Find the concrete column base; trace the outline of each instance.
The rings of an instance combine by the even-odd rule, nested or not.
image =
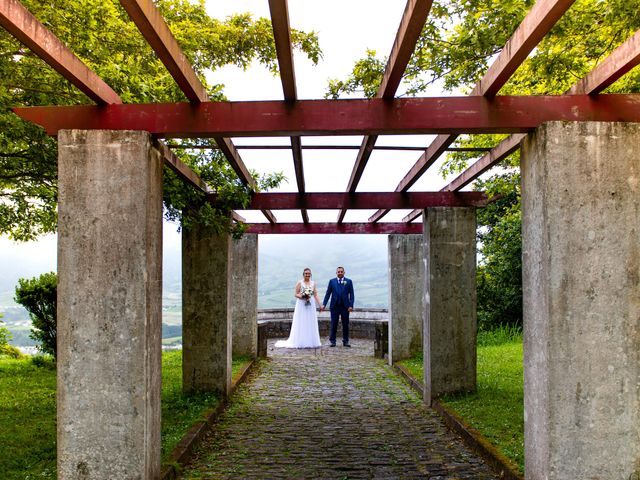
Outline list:
[[[388,235],[389,266],[389,364],[411,357],[414,354],[422,351],[423,345],[422,331],[423,327],[424,303],[424,284],[423,235]]]
[[[231,304],[232,330],[232,345],[233,355],[249,356],[255,358],[257,354],[257,315],[258,293],[258,234],[245,234],[242,238],[232,240],[231,294],[233,299]]]
[[[425,384],[424,399],[426,403],[443,394],[464,391],[474,391],[476,386],[476,338],[477,330],[476,307],[476,246],[475,242],[476,228],[475,208],[431,208],[424,211],[425,306],[424,313],[424,370]]]
[[[523,264],[525,395],[525,470],[528,479],[640,479],[640,124],[551,122],[540,127],[524,141],[522,152]]]
[[[57,359],[57,474],[59,479],[158,479],[160,474],[160,432],[162,241],[162,159],[151,146],[151,138],[147,132],[62,130],[58,134],[59,174]]]
[[[231,386],[231,315],[229,298],[231,242],[229,235],[217,235],[208,233],[201,227],[197,226],[189,229],[183,229],[182,240],[183,268],[182,272],[183,284],[183,390],[188,393],[195,391],[210,391],[225,396],[229,394]]]

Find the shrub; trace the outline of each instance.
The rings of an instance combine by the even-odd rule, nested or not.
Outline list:
[[[44,353],[56,356],[56,335],[57,331],[56,326],[57,318],[56,314],[57,306],[57,275],[53,271],[31,279],[20,279],[16,291],[15,301],[24,306],[29,313],[32,323],[31,338],[40,342],[39,350]]]
[[[12,345],[6,344],[2,344],[0,347],[0,357],[7,357],[17,359],[23,358],[24,355],[22,353],[18,348]]]
[[[13,346],[8,343],[12,336],[9,330],[5,327],[1,325],[4,321],[0,320],[0,357],[20,358],[23,356],[19,349]],[[0,318],[2,318],[1,314]]]
[[[0,346],[7,345],[9,341],[12,337],[11,334],[7,328],[1,325],[1,324],[5,323],[1,320],[0,321]],[[0,315],[0,320],[2,317],[2,315]]]

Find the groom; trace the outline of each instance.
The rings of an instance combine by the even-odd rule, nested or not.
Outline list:
[[[352,281],[344,276],[345,272],[344,267],[338,267],[336,271],[336,278],[330,280],[326,292],[321,310],[325,309],[329,298],[331,298],[330,309],[331,316],[330,331],[330,347],[336,347],[336,336],[339,316],[342,318],[343,344],[346,347],[350,347],[349,340],[349,314],[353,309],[355,297]]]

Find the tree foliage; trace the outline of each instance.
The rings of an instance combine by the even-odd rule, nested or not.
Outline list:
[[[29,313],[32,323],[32,328],[30,337],[40,343],[39,349],[44,353],[56,356],[57,322],[57,275],[53,271],[30,279],[19,279],[18,285],[15,292],[15,301],[23,306]]]
[[[0,346],[8,344],[8,343],[11,338],[11,334],[7,328],[1,325],[5,323],[1,319],[4,315],[0,314]]]
[[[57,146],[55,140],[46,136],[41,129],[20,119],[9,111],[12,106],[90,104],[89,99],[5,31],[0,28],[0,234],[7,234],[15,240],[30,240],[41,234],[55,231],[57,199]],[[143,103],[185,101],[184,95],[118,2],[106,2],[102,0],[23,0],[23,4],[82,60],[115,90],[125,103]],[[156,4],[213,99],[223,100],[224,84],[209,85],[204,73],[229,64],[245,68],[254,62],[259,62],[274,73],[277,69],[277,58],[270,20],[245,14],[234,15],[220,21],[206,14],[204,0],[158,0]],[[206,154],[183,151],[182,159],[224,192],[234,188],[240,203],[248,194],[218,151]],[[292,45],[317,63],[321,56],[316,33],[292,30]],[[184,199],[195,194],[172,190],[164,196],[166,207],[175,211]],[[208,207],[194,210],[205,216],[216,210],[216,214],[200,218],[204,223],[215,224],[229,213]],[[264,188],[278,183],[282,175],[272,175],[257,180]],[[212,172],[212,165],[218,166],[219,172]],[[167,174],[169,184],[175,179]]]
[[[476,189],[485,191],[489,196],[499,196],[498,200],[477,211],[479,264],[477,268],[477,305],[478,322],[481,329],[490,330],[500,326],[509,325],[522,326],[522,264],[520,198],[520,175],[516,170],[507,173],[493,176],[485,181],[477,181]]]

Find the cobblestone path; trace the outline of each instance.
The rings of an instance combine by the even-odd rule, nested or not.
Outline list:
[[[273,349],[273,341],[269,347],[270,359],[261,362],[248,381],[239,388],[216,426],[208,435],[183,473],[185,479],[414,479],[420,478],[434,480],[471,479],[483,480],[498,478],[482,461],[464,446],[459,438],[447,429],[436,414],[423,406],[418,396],[381,361],[374,359],[372,341],[355,340],[351,349],[341,347],[303,350]]]

